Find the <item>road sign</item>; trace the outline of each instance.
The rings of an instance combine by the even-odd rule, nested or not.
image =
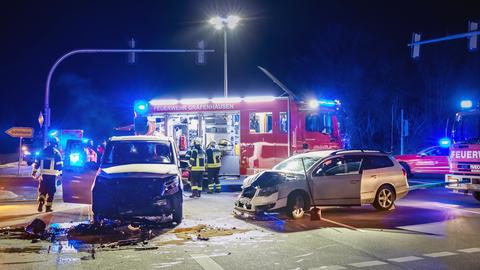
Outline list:
[[[33,136],[33,129],[29,127],[13,127],[4,132],[12,137],[19,138],[32,138]]]
[[[38,121],[41,128],[42,127],[44,122],[44,118],[42,113],[41,110],[38,117]]]

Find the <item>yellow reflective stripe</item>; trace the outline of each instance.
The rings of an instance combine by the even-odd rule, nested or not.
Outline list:
[[[57,176],[61,174],[62,172],[63,171],[51,170],[43,169],[42,171],[41,169],[41,174],[44,175],[53,175]]]
[[[201,187],[197,187],[198,192],[199,191],[202,191],[204,189]]]
[[[191,189],[194,190],[198,190],[198,187],[196,186],[192,186]]]
[[[51,202],[47,201],[46,204],[46,206],[52,206],[53,204],[53,202]]]

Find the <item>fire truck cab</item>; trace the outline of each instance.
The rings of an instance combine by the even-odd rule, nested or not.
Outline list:
[[[311,102],[293,101],[287,97],[257,96],[241,98],[184,99],[180,100],[172,99],[155,99],[150,101],[147,117],[150,124],[154,126],[155,131],[174,138],[182,157],[188,149],[196,137],[200,138],[205,147],[214,139],[222,153],[222,166],[219,175],[237,177],[252,174],[262,170],[269,169],[292,154],[316,150],[341,149],[343,145],[344,126],[343,121],[344,116],[339,100],[316,100]]]
[[[472,108],[472,101],[469,102],[462,102],[463,111],[457,113],[455,119],[454,126],[452,132],[452,138],[453,142],[450,148],[450,155],[449,159],[450,167],[450,173],[445,176],[445,180],[447,183],[447,188],[457,192],[470,193],[480,202],[480,108]]]

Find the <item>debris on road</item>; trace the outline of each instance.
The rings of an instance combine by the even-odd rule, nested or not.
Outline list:
[[[24,231],[33,236],[35,236],[39,237],[44,235],[45,234],[45,230],[47,226],[45,222],[43,220],[36,218],[24,229],[26,230]]]

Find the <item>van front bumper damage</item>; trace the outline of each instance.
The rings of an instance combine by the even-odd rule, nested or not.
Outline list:
[[[450,174],[446,174],[445,177],[446,186],[445,187],[454,191],[455,192],[462,192],[466,193],[471,192],[479,192],[480,190],[480,175],[462,175]]]

